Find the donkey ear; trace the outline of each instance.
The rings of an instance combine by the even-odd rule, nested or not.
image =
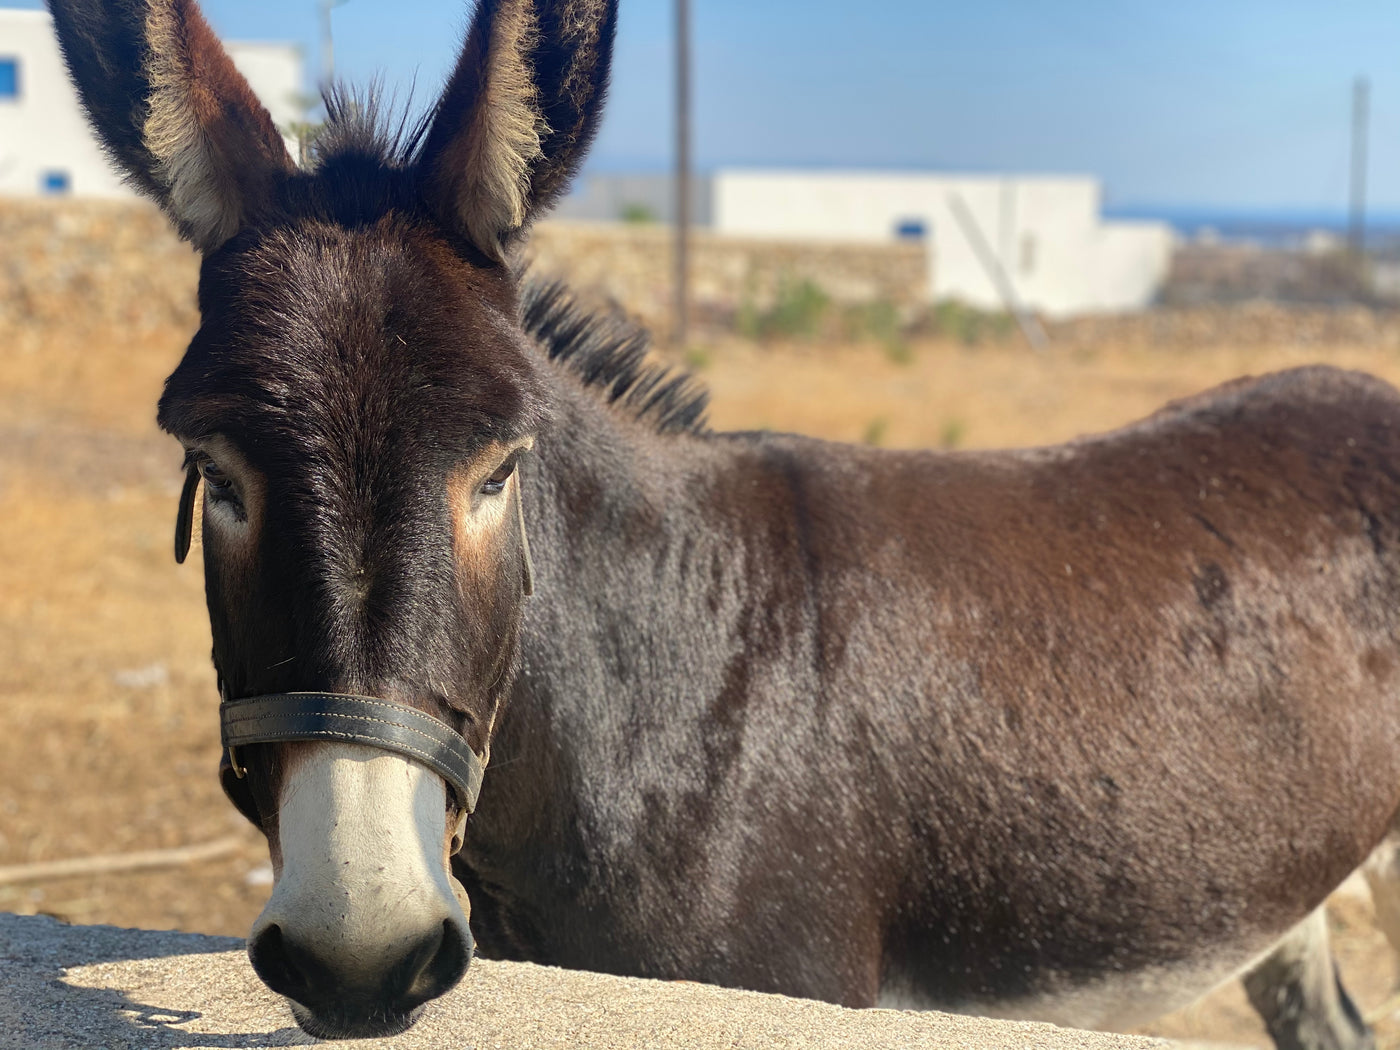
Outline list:
[[[606,92],[617,16],[617,0],[480,0],[464,48],[424,140],[419,162],[427,198],[441,217],[489,255],[500,258],[535,216],[560,197],[580,166],[597,129]]]
[[[63,56],[94,129],[107,151],[137,188],[160,203],[185,238],[207,253],[225,243],[268,196],[275,176],[295,169],[272,119],[233,64],[193,0],[49,0]]]

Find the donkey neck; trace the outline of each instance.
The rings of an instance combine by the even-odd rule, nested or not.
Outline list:
[[[738,760],[753,695],[776,680],[800,691],[813,663],[799,625],[782,623],[793,605],[775,592],[785,529],[748,508],[765,500],[763,438],[658,433],[557,372],[558,424],[540,439],[524,474],[527,518],[535,560],[536,592],[526,610],[520,675],[493,749],[492,765],[464,855],[480,896],[507,895],[478,911],[515,910],[513,945],[492,944],[488,914],[482,914],[483,950],[529,958],[533,954],[521,924],[548,929],[552,909],[582,902],[601,915],[614,911],[615,898],[599,899],[623,884],[665,885],[686,862],[673,854],[696,827],[718,817],[710,811]],[[607,936],[626,936],[615,924]]]
[[[606,745],[617,765],[628,765],[648,741],[647,728],[704,717],[703,685],[675,672],[683,666],[694,672],[732,657],[745,605],[758,578],[750,561],[762,558],[761,545],[728,489],[748,452],[744,444],[702,434],[662,434],[562,376],[557,425],[540,441],[524,475],[529,534],[535,551],[537,591],[526,610],[521,683],[512,705],[544,716],[572,751],[587,741]]]

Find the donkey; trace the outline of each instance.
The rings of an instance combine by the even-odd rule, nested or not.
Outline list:
[[[650,977],[681,978],[857,1005],[935,1008],[1100,1027],[1141,1023],[1240,972],[1280,1047],[1363,1047],[1370,1036],[1334,974],[1319,904],[1387,838],[1400,803],[1400,394],[1372,378],[1317,368],[1232,383],[1111,434],[1029,452],[885,452],[769,433],[709,433],[698,386],[649,362],[644,334],[522,277],[516,262],[531,222],[565,190],[599,124],[614,34],[616,0],[480,0],[447,89],[422,126],[386,130],[372,103],[329,99],[330,121],[302,170],[191,0],[51,0],[62,51],[94,127],[112,158],[202,253],[199,328],[161,397],[158,422],[187,449],[176,553],[183,558],[202,482],[202,551],[222,711],[262,704],[263,735],[227,730],[221,776],[232,800],[266,835],[277,881],[248,941],[252,964],[310,1034],[336,1038],[399,1032],[482,955]],[[1378,900],[1397,901],[1393,854],[1372,867]]]

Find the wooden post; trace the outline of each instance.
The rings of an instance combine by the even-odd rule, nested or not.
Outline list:
[[[1365,252],[1367,167],[1369,107],[1369,81],[1364,77],[1358,77],[1354,85],[1353,101],[1349,242],[1351,249],[1358,262]]]
[[[675,96],[676,114],[674,277],[674,312],[672,342],[676,348],[683,350],[688,342],[689,310],[689,236],[691,226],[690,83],[689,0],[676,0],[676,73]]]
[[[327,90],[333,85],[335,72],[334,48],[331,10],[348,2],[348,0],[319,0],[320,27],[321,33],[321,90]]]

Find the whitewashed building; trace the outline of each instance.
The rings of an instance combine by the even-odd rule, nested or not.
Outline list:
[[[50,17],[46,11],[0,8],[0,194],[22,196],[71,194],[88,197],[120,197],[130,193],[111,168],[92,135],[62,61]],[[290,44],[231,42],[225,45],[230,55],[284,133],[304,117],[303,58],[299,48]]]
[[[1138,309],[1153,301],[1166,277],[1175,239],[1166,223],[1105,221],[1101,214],[1101,185],[1093,177],[1008,176],[721,170],[713,177],[713,225],[717,231],[734,235],[868,242],[901,237],[925,239],[930,256],[930,296],[936,300],[957,299],[988,310],[1009,307],[1008,299],[1052,317]]]
[[[865,243],[918,238],[928,247],[930,300],[959,300],[987,310],[1024,306],[1050,317],[1140,309],[1153,301],[1165,281],[1174,248],[1174,235],[1166,223],[1105,221],[1101,214],[1101,186],[1097,178],[1083,177],[723,169],[695,179],[692,212],[696,224],[737,237]],[[674,186],[669,175],[593,175],[555,211],[563,219],[613,221],[641,213],[661,222],[672,221]]]

